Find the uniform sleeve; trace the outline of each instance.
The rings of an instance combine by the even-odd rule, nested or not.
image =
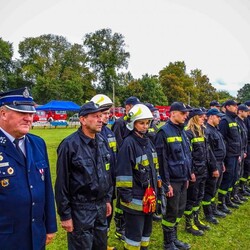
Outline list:
[[[226,136],[227,138],[228,128],[228,123],[226,119],[222,119],[219,124],[219,130],[222,135],[224,140],[225,140]]]
[[[116,185],[118,193],[119,197],[120,196],[122,201],[128,203],[132,201],[133,174],[133,166],[136,164],[134,159],[132,150],[128,143],[125,140],[117,154],[117,162],[116,181]]]
[[[165,141],[165,136],[163,131],[161,129],[156,135],[155,139],[156,151],[158,156],[159,168],[159,172],[162,180],[163,186],[166,192],[168,192],[168,187],[170,183],[169,173],[168,168],[168,160],[167,156],[168,152],[167,153],[168,149],[167,145]]]
[[[55,207],[54,196],[51,179],[48,156],[46,146],[44,141],[44,147],[45,153],[44,151],[46,162],[47,160],[48,167],[45,172],[46,176],[45,177],[46,182],[45,189],[46,196],[45,207],[45,220],[46,232],[47,234],[51,233],[55,233],[57,230],[56,216]]]
[[[206,131],[207,144],[208,150],[208,169],[210,173],[215,171],[218,170],[217,165],[217,161],[213,151],[215,150],[213,150],[213,146],[212,135],[208,132]]]
[[[69,187],[69,157],[70,159],[69,150],[69,146],[66,142],[62,142],[59,146],[57,152],[58,156],[57,161],[57,175],[55,185],[55,198],[57,206],[57,211],[62,221],[66,220],[71,219],[71,212],[70,201],[69,196],[70,198]]]
[[[118,148],[120,148],[123,141],[123,137],[124,129],[122,125],[122,123],[119,119],[113,124],[112,129],[113,133],[114,132],[116,139],[116,143],[117,141]]]

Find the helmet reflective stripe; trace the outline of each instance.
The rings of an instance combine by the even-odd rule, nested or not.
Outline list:
[[[134,128],[134,122],[138,120],[140,120],[147,119],[152,120],[153,118],[152,112],[150,111],[148,107],[143,104],[135,104],[130,111],[127,116],[128,116],[127,122],[128,121],[127,127],[129,130],[133,130]]]
[[[92,101],[96,104],[97,104],[101,107],[107,107],[108,110],[113,104],[112,100],[107,96],[103,94],[98,94],[94,96],[91,100]]]

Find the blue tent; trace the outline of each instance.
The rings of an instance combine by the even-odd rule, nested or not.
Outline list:
[[[36,110],[53,111],[78,111],[80,110],[80,106],[75,103],[71,101],[61,101],[53,100],[48,103],[47,104],[36,107]]]

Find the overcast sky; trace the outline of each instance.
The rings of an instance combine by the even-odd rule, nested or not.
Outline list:
[[[109,28],[114,32],[120,33],[125,37],[126,49],[130,52],[129,69],[135,78],[140,78],[144,73],[156,74],[171,62],[180,61],[185,61],[188,73],[193,69],[199,68],[209,77],[210,81],[216,89],[228,90],[232,94],[236,96],[238,90],[245,84],[250,82],[250,0],[245,0],[0,0],[0,36],[4,40],[13,43],[16,57],[17,57],[18,43],[28,37],[35,37],[45,34],[63,35],[69,42],[82,44],[83,36],[87,33],[94,32],[99,29]]]

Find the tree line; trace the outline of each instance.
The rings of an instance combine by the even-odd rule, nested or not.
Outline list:
[[[227,90],[217,91],[209,81],[209,77],[203,73],[201,69],[195,69],[188,73],[184,61],[171,62],[162,69],[160,69],[158,75],[150,75],[146,73],[136,80],[128,69],[130,54],[126,49],[125,39],[123,35],[118,33],[113,33],[111,29],[102,29],[84,35],[82,44],[70,44],[65,37],[51,34],[44,35],[26,38],[18,44],[19,59],[13,59],[13,46],[9,41],[5,41],[0,37],[0,90],[4,91],[15,88],[19,88],[27,86],[31,89],[34,100],[39,104],[44,104],[51,100],[72,100],[80,105],[94,95],[100,93],[108,95],[112,99],[115,94],[115,105],[120,107],[128,96],[137,96],[142,102],[149,102],[155,105],[167,105],[178,100],[196,107],[208,107],[211,100],[216,100],[223,102],[227,99],[233,98]],[[244,101],[250,98],[250,84],[246,84],[238,92],[238,101]]]

